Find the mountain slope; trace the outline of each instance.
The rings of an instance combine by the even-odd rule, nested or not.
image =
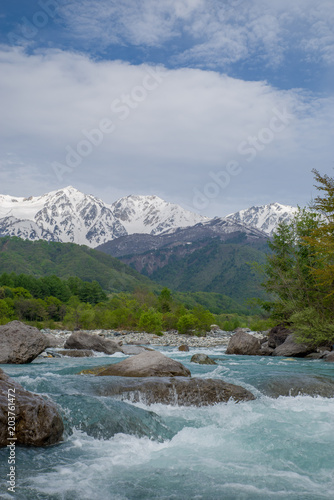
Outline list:
[[[70,243],[60,243],[40,241],[27,241],[17,238],[2,237],[0,241],[0,273],[11,272],[28,274],[38,277],[56,275],[61,278],[76,276],[85,281],[97,280],[105,291],[131,291],[138,287],[154,289],[156,285],[149,279],[115,258],[84,246],[80,246]]]
[[[170,204],[155,196],[130,196],[121,199],[110,205],[91,195],[87,195],[70,186],[63,189],[51,192],[38,197],[21,198],[5,195],[0,195],[0,235],[18,236],[24,239],[34,240],[43,239],[49,241],[70,242],[95,247],[103,243],[128,234],[137,233],[158,234],[166,230],[189,226],[207,220],[207,218],[190,212],[177,205]]]
[[[232,221],[251,227],[256,228],[271,236],[280,222],[289,222],[292,218],[297,209],[296,207],[289,206],[276,203],[260,206],[255,206],[229,215],[224,219]]]

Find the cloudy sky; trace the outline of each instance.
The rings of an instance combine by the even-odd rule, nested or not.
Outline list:
[[[153,194],[208,216],[222,216],[239,209],[271,202],[305,205],[316,193],[313,183],[312,167],[333,176],[334,112],[334,1],[329,0],[53,0],[13,0],[2,4],[0,15],[0,193],[21,196],[37,195],[69,185],[111,202],[127,194]]]

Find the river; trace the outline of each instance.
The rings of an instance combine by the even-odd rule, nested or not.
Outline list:
[[[177,407],[158,404],[148,407],[143,402],[135,404],[99,395],[101,386],[117,382],[117,378],[76,375],[81,369],[117,362],[126,357],[118,352],[112,356],[99,355],[93,358],[39,358],[29,365],[1,365],[2,369],[28,390],[46,395],[58,404],[64,420],[66,432],[62,443],[48,448],[16,448],[17,483],[15,496],[6,492],[5,475],[8,451],[0,449],[2,499],[15,498],[19,500],[150,500],[260,500],[309,500],[334,499],[334,397],[334,375],[334,364],[315,360],[310,360],[244,356],[226,356],[224,347],[208,349],[198,349],[183,353],[174,348],[159,348],[161,352],[181,362],[190,369],[193,376],[220,379],[246,387],[256,396],[256,400],[237,404],[233,402],[207,407]],[[189,361],[194,352],[204,352],[217,360],[216,366],[194,364]]]

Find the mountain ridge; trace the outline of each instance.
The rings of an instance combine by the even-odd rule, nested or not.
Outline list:
[[[270,237],[280,221],[289,221],[297,208],[276,203],[253,207],[222,217],[209,218],[189,211],[178,205],[170,203],[154,195],[131,195],[123,197],[111,204],[107,204],[95,196],[83,193],[71,186],[38,196],[18,197],[7,195],[0,195],[0,236],[15,236],[33,241],[41,239],[48,241],[82,244],[94,248],[113,240],[135,234],[145,234],[154,236],[172,234],[180,234],[180,230],[195,228],[199,225],[204,228],[209,226],[213,234],[216,227],[219,234],[236,232],[234,225],[238,225],[237,231],[249,232],[250,227]]]

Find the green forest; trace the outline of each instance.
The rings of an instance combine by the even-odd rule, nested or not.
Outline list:
[[[267,257],[267,262],[264,269],[266,276],[264,287],[274,298],[271,302],[264,303],[263,307],[269,312],[272,320],[278,323],[283,323],[291,327],[300,341],[318,345],[334,342],[334,178],[326,175],[322,176],[317,170],[313,170],[319,194],[307,209],[300,209],[290,224],[280,224],[269,245],[272,253]]]

